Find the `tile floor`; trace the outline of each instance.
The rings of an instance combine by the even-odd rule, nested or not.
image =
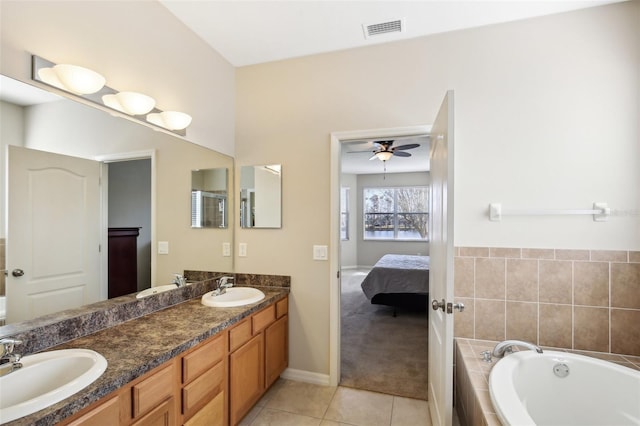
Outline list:
[[[282,379],[279,379],[243,420],[240,426],[308,426],[431,426],[430,416],[427,401],[401,397],[344,387],[329,387]]]

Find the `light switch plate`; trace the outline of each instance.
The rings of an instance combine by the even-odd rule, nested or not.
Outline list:
[[[230,257],[231,255],[231,244],[228,242],[223,242],[222,245],[222,255],[225,257]]]
[[[166,241],[159,241],[158,244],[158,254],[169,254],[169,243]]]
[[[328,246],[324,245],[314,245],[313,248],[313,260],[328,260]]]

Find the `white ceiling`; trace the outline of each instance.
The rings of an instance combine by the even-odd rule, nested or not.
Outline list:
[[[158,0],[181,21],[230,62],[237,67],[400,40],[433,34],[535,17],[616,2],[622,0],[493,0],[419,0],[407,1],[385,0],[381,1],[349,0],[264,0],[260,1],[230,0]],[[367,25],[396,20],[405,19],[406,32],[379,35],[368,38],[364,37],[363,24]]]

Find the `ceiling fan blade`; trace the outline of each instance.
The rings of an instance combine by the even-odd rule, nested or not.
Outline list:
[[[378,158],[377,157],[375,154],[373,156],[369,158],[370,161]]]
[[[395,150],[407,150],[416,148],[420,146],[419,144],[404,144],[406,145],[402,145],[398,146],[392,148]]]
[[[374,151],[368,150],[364,150],[360,151],[348,151],[345,153],[350,154],[356,154],[367,153],[369,154]]]
[[[411,157],[411,154],[407,152],[402,151],[398,151],[393,153],[394,156],[403,157]]]

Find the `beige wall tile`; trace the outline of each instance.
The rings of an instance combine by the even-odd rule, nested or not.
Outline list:
[[[539,306],[539,345],[563,348],[572,348],[572,305],[545,304],[541,303]]]
[[[456,297],[474,297],[474,264],[475,266],[474,258],[468,257],[456,257],[454,260],[454,276],[455,286],[454,292]]]
[[[600,250],[591,250],[591,260],[594,261],[620,262],[628,262],[628,251]]]
[[[538,302],[538,261],[529,259],[525,260],[521,259],[507,259],[506,282],[506,300]]]
[[[475,298],[500,299],[504,300],[505,296],[505,258],[477,258],[475,261]]]
[[[544,249],[526,248],[522,248],[522,259],[540,259],[555,260],[555,249]]]
[[[475,257],[489,257],[489,248],[485,247],[460,247],[460,256]]]
[[[636,263],[640,263],[640,251],[630,251],[629,254],[629,262]]]
[[[538,303],[514,302],[506,301],[506,339],[514,339],[527,341],[538,344],[538,326]]]
[[[590,260],[590,250],[576,250],[556,249],[555,252],[556,260]]]
[[[474,338],[474,324],[475,304],[475,300],[472,298],[463,298],[455,297],[455,303],[463,303],[465,307],[464,312],[456,312],[454,316],[454,336],[457,337]]]
[[[490,248],[490,257],[516,258],[521,258],[521,253],[522,249],[518,248]]]
[[[539,301],[542,303],[556,303],[567,304],[572,303],[572,262],[564,261],[551,261],[541,260],[539,266]]]
[[[640,310],[631,310],[611,309],[611,352],[621,354],[640,356]]]
[[[603,352],[609,352],[609,308],[599,308],[574,306],[574,349]]]
[[[640,263],[611,263],[611,307],[625,308],[640,309]]]
[[[609,306],[609,262],[574,262],[574,304],[578,305],[597,306]]]
[[[505,302],[503,301],[476,299],[475,304],[475,338],[479,339],[488,340],[501,341],[505,339]]]

